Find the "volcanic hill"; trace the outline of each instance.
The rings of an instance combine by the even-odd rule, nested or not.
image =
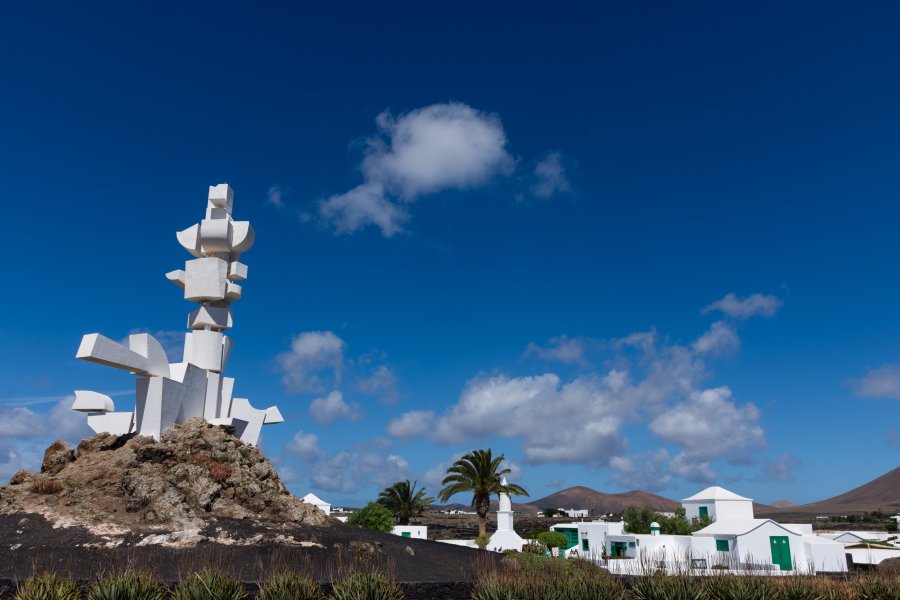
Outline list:
[[[536,506],[540,509],[555,508],[589,509],[598,514],[616,513],[624,511],[630,506],[646,507],[659,512],[672,512],[681,507],[679,503],[664,497],[644,491],[634,490],[628,492],[608,494],[583,486],[573,486],[550,495],[530,502],[530,504]]]
[[[803,505],[797,505],[790,507],[770,507],[760,512],[760,516],[770,517],[774,518],[779,516],[813,518],[818,515],[847,515],[878,511],[888,514],[893,514],[900,509],[900,466],[869,482],[840,495],[821,501]]]

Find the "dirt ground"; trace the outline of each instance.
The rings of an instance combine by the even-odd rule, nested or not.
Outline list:
[[[321,581],[329,581],[348,570],[370,565],[382,568],[402,582],[472,582],[477,562],[500,560],[497,554],[429,541],[404,538],[339,523],[324,527],[300,524],[268,523],[256,520],[210,518],[202,529],[130,533],[92,531],[82,526],[56,527],[40,515],[19,513],[0,516],[0,581],[14,581],[49,569],[77,580],[90,580],[105,572],[130,566],[148,570],[164,581],[177,581],[181,574],[211,568],[224,570],[245,581],[259,581],[271,573],[286,569],[306,572]]]

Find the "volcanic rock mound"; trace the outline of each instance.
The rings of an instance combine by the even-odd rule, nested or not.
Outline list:
[[[89,526],[121,527],[128,530],[197,527],[211,517],[260,520],[311,525],[328,525],[332,520],[315,507],[304,503],[288,492],[272,466],[257,449],[240,441],[231,427],[212,426],[202,419],[196,418],[166,430],[158,442],[147,436],[98,434],[82,441],[74,452],[65,442],[57,441],[47,449],[40,474],[20,472],[13,476],[8,486],[0,486],[0,514],[37,513],[60,525],[75,524]]]

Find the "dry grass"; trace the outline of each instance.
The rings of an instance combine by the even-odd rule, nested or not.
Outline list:
[[[37,493],[44,494],[58,494],[64,490],[64,485],[58,480],[45,477],[38,477],[31,483],[31,490]]]

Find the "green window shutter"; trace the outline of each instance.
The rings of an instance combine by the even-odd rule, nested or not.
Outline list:
[[[586,537],[582,541],[582,551],[585,552],[589,552],[590,548],[589,545],[589,541]]]
[[[728,540],[716,539],[716,551],[727,552],[729,551],[729,544]]]
[[[708,509],[706,506],[703,506],[699,507],[699,517],[708,517]]]
[[[407,531],[403,531],[401,535],[405,538],[410,538],[411,536],[411,532]]]

